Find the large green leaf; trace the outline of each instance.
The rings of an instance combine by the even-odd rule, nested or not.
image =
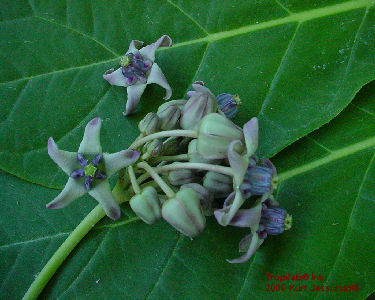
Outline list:
[[[163,221],[151,226],[139,222],[124,205],[124,219],[115,223],[104,220],[94,228],[73,252],[49,284],[43,294],[43,298],[62,299],[100,297],[104,299],[166,299],[247,299],[251,298],[282,299],[329,298],[362,299],[373,291],[375,286],[375,231],[375,159],[375,82],[365,88],[340,116],[327,125],[279,153],[273,160],[279,168],[281,183],[276,197],[294,216],[294,224],[291,230],[282,235],[268,238],[251,262],[240,265],[229,265],[224,259],[236,256],[238,242],[247,231],[236,228],[221,227],[211,218],[204,233],[192,241],[178,233]],[[0,275],[2,283],[0,294],[7,298],[20,298],[42,267],[79,220],[95,202],[86,198],[75,202],[72,206],[60,211],[47,211],[43,205],[59,192],[22,181],[2,172],[0,178],[1,184],[0,197],[4,203],[0,210],[1,240],[0,259],[3,263]],[[267,281],[266,272],[274,275],[289,274],[312,274],[322,276],[324,281],[284,282],[288,291],[290,284],[313,286],[314,283],[325,286],[348,285],[358,284],[359,290],[355,292],[266,292],[266,284],[279,283]]]
[[[126,147],[137,134],[136,122],[149,110],[156,108],[162,101],[162,89],[155,87],[150,88],[142,100],[141,111],[133,117],[125,118],[121,115],[126,97],[126,89],[110,87],[100,76],[109,68],[117,65],[119,56],[125,52],[131,39],[140,39],[151,42],[164,33],[173,37],[175,46],[158,52],[157,58],[173,88],[175,98],[182,97],[194,79],[204,80],[215,93],[225,92],[239,93],[244,103],[238,118],[239,123],[258,113],[261,124],[261,135],[266,141],[261,144],[260,154],[268,156],[276,153],[287,145],[332,119],[350,102],[360,87],[374,78],[375,49],[373,45],[375,37],[375,12],[371,1],[315,1],[309,4],[299,4],[295,1],[211,1],[203,5],[196,1],[183,1],[176,3],[169,1],[66,1],[2,1],[0,20],[0,93],[2,100],[0,104],[0,168],[32,182],[55,188],[62,188],[65,178],[48,157],[45,148],[47,138],[52,135],[62,147],[73,150],[77,147],[85,123],[91,118],[98,115],[104,119],[103,144],[106,151],[115,151]]]
[[[44,205],[56,195],[67,179],[48,158],[45,148],[47,138],[52,135],[62,148],[76,151],[86,122],[96,115],[103,118],[102,140],[105,151],[116,151],[124,148],[136,137],[139,118],[162,103],[163,91],[157,87],[149,87],[141,102],[139,113],[126,119],[122,114],[126,97],[126,89],[110,87],[101,77],[104,71],[116,65],[131,39],[141,39],[149,43],[163,34],[169,34],[174,40],[175,47],[158,51],[157,60],[169,80],[176,98],[183,96],[193,80],[203,79],[214,93],[227,92],[240,94],[243,102],[237,121],[242,123],[254,115],[259,115],[261,128],[260,155],[274,155],[288,145],[329,121],[343,110],[361,87],[375,77],[375,10],[372,1],[270,1],[210,1],[203,4],[196,1],[42,1],[1,1],[0,6],[0,167],[4,172],[0,172],[0,259],[0,298],[20,298],[52,254],[95,203],[87,197],[60,211],[47,211]],[[278,198],[294,215],[295,225],[289,233],[268,239],[251,263],[233,266],[224,260],[236,256],[237,244],[246,231],[220,227],[212,220],[204,233],[193,241],[179,235],[163,222],[151,227],[136,221],[125,206],[123,219],[115,224],[105,219],[86,237],[60,269],[43,294],[44,298],[145,298],[200,299],[295,298],[332,297],[361,299],[374,289],[374,229],[375,169],[372,163],[374,144],[375,87],[373,83],[334,121],[283,151],[274,160],[282,172]],[[277,275],[287,273],[312,273],[324,276],[324,285],[359,284],[359,291],[345,294],[279,293],[265,292],[266,272]]]

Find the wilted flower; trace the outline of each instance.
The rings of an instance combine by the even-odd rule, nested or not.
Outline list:
[[[117,171],[137,161],[140,155],[139,151],[129,150],[124,150],[113,154],[103,153],[100,143],[100,138],[101,118],[95,118],[88,123],[85,129],[83,139],[77,152],[69,152],[60,150],[51,136],[48,141],[48,154],[54,161],[69,177],[67,183],[61,193],[51,202],[46,205],[47,208],[57,209],[64,207],[87,192],[99,202],[108,216],[116,221],[120,216],[120,208],[113,198],[108,180]],[[93,157],[91,163],[89,163],[88,157]]]
[[[240,227],[247,227],[251,229],[251,233],[242,239],[239,244],[239,252],[246,252],[244,255],[236,259],[228,260],[231,263],[243,263],[250,259],[268,235],[278,235],[291,228],[292,222],[292,217],[287,212],[287,211],[279,206],[278,202],[271,197],[263,197],[262,200],[257,202],[254,207],[247,209],[239,209],[229,224],[230,225]]]
[[[127,92],[128,96],[125,114],[128,115],[134,112],[145,89],[148,84],[155,83],[166,89],[166,95],[164,99],[168,99],[172,96],[172,91],[164,75],[159,67],[155,62],[155,51],[160,47],[169,47],[172,45],[172,41],[170,37],[165,34],[154,43],[142,48],[143,42],[136,40],[132,41],[127,52],[120,62],[121,67],[116,70],[113,68],[104,73],[103,78],[113,85],[127,87]]]
[[[226,93],[224,93],[219,95],[215,98],[218,104],[219,111],[220,111],[225,114],[226,117],[231,119],[235,116],[238,110],[238,107],[241,103],[239,98],[238,95],[233,95]]]
[[[214,96],[210,90],[204,86],[203,82],[199,81],[192,84],[194,91],[190,91],[188,94],[190,98],[185,105],[183,109],[181,118],[180,122],[181,128],[186,129],[194,129],[198,128],[200,120],[205,116],[209,114],[217,111],[217,105]]]

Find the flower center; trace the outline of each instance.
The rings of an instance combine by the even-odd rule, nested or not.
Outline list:
[[[94,165],[93,166],[91,162],[89,165],[88,163],[88,165],[84,167],[85,175],[86,176],[94,177],[97,170],[97,169]]]
[[[128,67],[126,66],[130,65],[131,61],[130,57],[126,55],[122,57],[120,61],[120,65],[124,67]]]

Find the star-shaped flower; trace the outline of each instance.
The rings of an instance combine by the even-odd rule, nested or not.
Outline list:
[[[111,154],[102,152],[100,141],[101,118],[95,118],[87,124],[82,141],[77,152],[71,152],[60,150],[51,136],[48,141],[48,154],[53,160],[69,177],[69,178],[62,192],[52,201],[46,205],[47,208],[56,209],[64,207],[71,203],[74,200],[82,196],[87,192],[101,204],[107,216],[115,220],[119,218],[121,213],[119,206],[115,201],[112,195],[108,179],[119,170],[137,161],[140,155],[139,151],[129,150],[125,150]],[[90,164],[88,158],[92,158]]]
[[[134,112],[147,85],[152,83],[156,83],[166,89],[166,95],[164,99],[166,100],[170,98],[172,94],[172,90],[160,68],[155,62],[155,51],[160,47],[169,47],[173,44],[171,38],[167,35],[163,35],[154,43],[142,48],[143,42],[136,40],[132,41],[127,52],[120,62],[120,67],[116,70],[112,68],[104,73],[103,78],[108,81],[111,85],[122,86],[127,88],[128,99],[127,99],[125,115],[128,115]]]

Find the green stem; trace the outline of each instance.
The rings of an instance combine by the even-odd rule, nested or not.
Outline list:
[[[27,291],[23,298],[24,300],[36,299],[40,294],[46,285],[67,257],[88,232],[92,229],[94,225],[100,221],[105,215],[104,211],[100,205],[97,205],[80,223],[70,234],[67,238],[49,260],[35,279]],[[120,185],[116,185],[112,193],[115,194],[117,193],[117,189],[121,188]],[[116,199],[119,204],[128,200],[127,198],[118,199]]]
[[[140,162],[142,163],[138,163],[137,166],[146,170],[154,180],[160,187],[163,191],[169,198],[173,198],[175,195],[174,191],[170,188],[160,176],[154,170],[150,165],[145,162]]]
[[[139,194],[141,191],[139,186],[137,182],[133,167],[132,166],[128,166],[128,172],[131,183],[133,190],[136,194]]]
[[[211,171],[219,173],[230,176],[233,176],[233,170],[229,167],[214,165],[203,163],[186,163],[176,162],[171,164],[159,167],[154,168],[155,172],[160,173],[160,172],[176,170],[181,169],[194,169]]]
[[[180,161],[189,160],[188,154],[181,154],[177,155],[169,156],[163,156],[157,157],[151,161],[153,162],[151,163],[158,163],[162,161]]]
[[[148,135],[133,142],[129,147],[129,149],[135,149],[147,142],[158,138],[171,137],[175,136],[182,137],[187,137],[196,138],[198,133],[194,130],[170,130],[168,131],[163,131]]]

